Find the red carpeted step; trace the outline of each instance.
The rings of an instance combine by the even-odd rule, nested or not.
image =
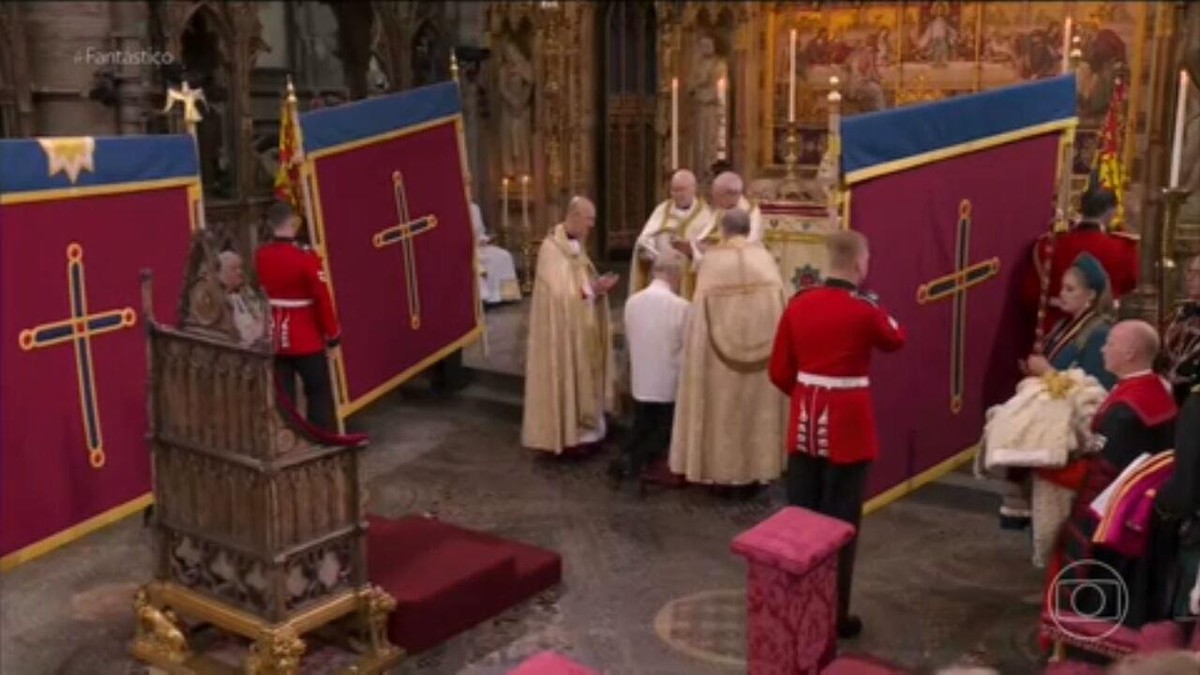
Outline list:
[[[370,579],[397,599],[397,608],[389,623],[389,638],[411,653],[420,652],[472,627],[560,581],[561,577],[561,558],[555,553],[484,533],[464,529],[432,518],[416,517],[393,519],[368,516],[368,566]]]
[[[516,580],[512,588],[514,598],[511,604],[516,604],[540,592],[558,584],[562,577],[562,563],[561,556],[555,552],[514,541],[500,538],[490,534],[468,530],[462,530],[464,534],[481,542],[504,546],[514,555],[516,566]]]
[[[517,581],[515,556],[505,548],[463,537],[460,530],[431,519],[417,517],[390,521],[370,517],[371,527],[368,533],[368,577],[396,599],[397,607],[389,619],[389,639],[410,653],[424,651],[502,611],[511,604],[511,588]]]

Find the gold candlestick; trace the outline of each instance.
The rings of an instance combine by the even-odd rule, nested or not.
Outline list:
[[[521,193],[523,220],[523,244],[522,248],[523,266],[522,292],[527,295],[532,293],[534,272],[533,267],[533,256],[534,248],[531,225],[529,218],[529,188],[531,179],[529,175],[523,175],[520,180],[522,188]]]
[[[1190,190],[1175,187],[1163,188],[1166,211],[1160,241],[1158,272],[1158,326],[1164,322],[1173,303],[1173,297],[1176,287],[1174,276],[1175,264],[1172,254],[1174,248],[1179,212],[1191,193]]]
[[[787,178],[792,180],[796,175],[796,169],[799,158],[798,152],[799,148],[799,141],[796,122],[793,120],[788,123],[787,128],[786,144],[787,152],[784,158]]]

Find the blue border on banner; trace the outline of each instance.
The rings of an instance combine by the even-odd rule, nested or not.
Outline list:
[[[1034,127],[1073,120],[1076,115],[1076,78],[1073,74],[924,104],[847,117],[841,121],[842,167],[847,176],[879,166]]]
[[[200,169],[192,136],[179,134],[111,137],[94,137],[93,170],[82,169],[73,184],[63,169],[50,174],[49,159],[38,139],[16,139],[0,140],[0,197],[24,193],[115,186],[133,183],[145,183],[176,179],[196,179]]]
[[[301,113],[299,118],[305,153],[312,153],[405,129],[461,113],[461,103],[458,85],[451,81],[390,95],[371,98],[335,107]]]

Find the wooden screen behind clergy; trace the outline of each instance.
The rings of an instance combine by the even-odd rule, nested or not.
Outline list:
[[[647,2],[612,2],[603,7],[604,33],[603,46],[604,68],[602,101],[605,123],[600,154],[604,179],[599,227],[605,256],[612,256],[614,251],[629,251],[646,217],[654,207],[656,177],[654,124],[656,109],[657,66],[655,42],[655,20],[653,5]]]

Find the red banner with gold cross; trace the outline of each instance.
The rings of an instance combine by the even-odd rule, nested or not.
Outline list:
[[[200,195],[194,142],[187,135],[105,138],[49,138],[0,141],[0,345],[0,567],[9,568],[84,532],[149,504],[151,466],[144,438],[148,427],[145,384],[147,355],[140,291],[140,270],[149,269],[155,277],[155,312],[166,321],[174,319],[191,230],[197,221]]]
[[[475,263],[476,249],[465,186],[465,152],[461,136],[462,119],[457,85],[451,82],[300,114],[305,188],[311,210],[315,248],[322,254],[342,329],[341,348],[333,355],[339,414],[343,419],[480,335],[482,317]]]
[[[1075,124],[1075,78],[1063,77],[842,120],[843,164],[849,186],[849,226],[867,235],[871,252],[867,285],[879,293],[881,302],[908,333],[907,344],[900,352],[875,356],[870,377],[882,450],[870,477],[870,495],[896,495],[953,466],[980,439],[987,409],[1013,396],[1020,375],[1016,360],[1029,354],[1033,323],[1020,304],[1020,284],[1030,264],[1029,247],[1050,225],[1062,146]]]

